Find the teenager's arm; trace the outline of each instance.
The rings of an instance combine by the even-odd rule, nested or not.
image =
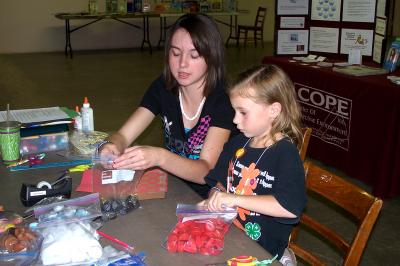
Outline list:
[[[121,153],[148,127],[153,120],[155,116],[152,112],[147,109],[143,107],[138,107],[120,129],[109,137],[109,141],[116,145],[118,149]]]

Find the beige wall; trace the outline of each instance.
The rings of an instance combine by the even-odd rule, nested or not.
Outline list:
[[[34,52],[63,51],[65,41],[64,22],[55,18],[54,14],[58,12],[79,12],[87,10],[87,0],[36,0],[32,1],[20,0],[0,0],[0,53],[19,53]],[[142,32],[123,24],[110,20],[104,20],[85,28],[75,32],[71,36],[73,50],[97,49],[139,47],[142,39]],[[273,41],[274,4],[275,0],[241,0],[238,8],[250,11],[245,14],[241,14],[239,18],[239,23],[249,24],[253,24],[257,8],[261,5],[268,8],[268,13],[265,32],[265,41]],[[159,19],[150,19],[151,42],[154,47],[157,44],[159,36]],[[104,4],[105,0],[99,0],[99,10],[104,12]],[[87,21],[72,21],[70,26],[80,25]],[[225,39],[227,35],[227,27],[221,26],[221,30]],[[141,20],[131,20],[136,22],[141,25]]]

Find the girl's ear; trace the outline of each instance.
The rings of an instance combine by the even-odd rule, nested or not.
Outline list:
[[[279,102],[275,102],[271,104],[270,113],[272,118],[275,119],[280,114],[281,110],[281,104]]]

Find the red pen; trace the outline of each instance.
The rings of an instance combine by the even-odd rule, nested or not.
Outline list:
[[[135,249],[126,243],[118,239],[103,232],[97,230],[97,233],[101,236],[108,239],[109,240],[129,250],[133,251]]]

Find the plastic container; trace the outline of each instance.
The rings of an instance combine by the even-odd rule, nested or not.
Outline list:
[[[82,130],[85,132],[89,132],[94,131],[94,125],[93,110],[90,106],[90,104],[87,97],[86,98],[85,96],[83,105],[81,109],[82,123]]]

